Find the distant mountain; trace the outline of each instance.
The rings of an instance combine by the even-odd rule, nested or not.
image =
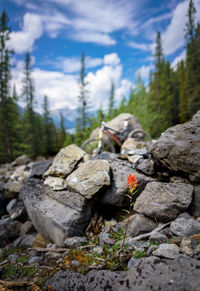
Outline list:
[[[74,129],[75,131],[76,123],[76,119],[78,115],[77,110],[78,109],[71,109],[67,107],[60,109],[51,111],[50,113],[54,123],[57,128],[59,127],[60,123],[60,114],[62,114],[64,121],[64,125],[66,130],[68,130],[68,132],[73,132]]]

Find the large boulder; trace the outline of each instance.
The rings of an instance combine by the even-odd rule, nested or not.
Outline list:
[[[156,182],[148,183],[144,190],[137,199],[134,206],[134,210],[139,213],[146,215],[159,221],[165,222],[174,220],[179,214],[187,209],[190,204],[192,200],[193,186],[188,184],[179,183],[179,184],[168,183]]]
[[[200,181],[200,162],[199,164],[200,156],[200,111],[193,117],[192,121],[182,124],[177,125],[168,129],[163,133],[159,139],[154,145],[151,151],[152,156],[166,167],[173,171],[178,172],[183,172],[188,176],[191,181],[198,182]]]
[[[59,271],[49,280],[45,284],[45,290],[47,290],[50,285],[54,291],[59,291],[61,290],[66,291],[70,290],[79,291],[102,291],[104,290],[117,291],[121,290],[126,291],[130,290],[139,291],[144,291],[161,290],[170,291],[174,290],[179,291],[195,291],[199,290],[200,282],[200,261],[181,255],[174,260],[168,259],[162,259],[155,257],[144,258],[137,261],[129,271],[114,272],[107,270],[98,271],[94,270],[90,272],[85,276],[68,271]]]
[[[53,190],[47,188],[40,179],[30,178],[25,181],[21,189],[20,194],[20,198],[23,199],[27,212],[34,226],[37,231],[43,233],[44,236],[49,238],[55,243],[60,246],[64,245],[64,242],[67,237],[79,236],[83,235],[85,227],[86,227],[90,216],[90,211],[85,204],[81,206],[81,198],[77,197],[76,193],[74,198],[71,192],[72,200],[70,203],[70,195],[66,195],[66,201],[64,205],[59,199],[56,200],[46,194]],[[53,193],[50,194],[53,196]]]
[[[178,218],[174,221],[172,222],[170,226],[170,230],[176,235],[182,237],[198,234],[200,233],[200,222],[199,222],[192,218],[185,218],[181,217],[183,218]]]
[[[69,188],[81,194],[88,199],[89,199],[96,193],[105,185],[110,185],[110,177],[109,175],[110,167],[109,163],[105,160],[89,160],[79,166],[77,170],[76,170],[71,174],[67,177],[66,181]]]
[[[48,170],[44,173],[44,177],[49,176],[49,175],[55,177],[65,178],[73,171],[75,167],[80,161],[83,157],[85,153],[82,149],[77,146],[73,144],[72,144],[60,150],[60,151],[56,156],[52,164]]]
[[[148,177],[135,171],[132,166],[129,162],[118,159],[114,159],[109,161],[111,169],[111,185],[104,190],[100,203],[105,204],[107,204],[115,206],[122,207],[127,205],[127,198],[125,194],[128,194],[127,179],[128,175],[131,173],[136,173],[137,181],[138,179],[138,184],[137,195],[144,190],[145,187],[147,183],[151,182],[155,179]]]
[[[115,130],[120,131],[124,129],[124,121],[128,120],[128,131],[131,131],[137,128],[138,129],[142,129],[142,128],[137,119],[137,118],[132,115],[128,113],[122,113],[110,121],[106,123],[106,127],[107,126]],[[97,128],[91,133],[90,138],[94,138],[98,137],[99,133],[99,128]]]

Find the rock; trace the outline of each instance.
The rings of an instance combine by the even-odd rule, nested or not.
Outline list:
[[[187,212],[184,212],[180,214],[177,218],[191,219],[192,219],[191,215]]]
[[[18,203],[18,200],[16,199],[12,199],[7,205],[6,209],[10,216],[11,215],[13,214],[11,213],[14,213]]]
[[[5,198],[4,198],[0,196],[0,220],[2,216],[6,214],[6,209],[5,205],[6,203]]]
[[[196,240],[198,243],[199,245],[200,243],[200,232],[199,234],[193,235],[191,238]]]
[[[72,249],[73,249],[85,243],[87,243],[87,241],[86,237],[74,237],[70,238],[67,238],[64,242],[65,247]]]
[[[173,220],[183,211],[187,209],[192,200],[193,186],[186,184],[177,184],[157,182],[148,183],[144,190],[137,199],[133,209],[137,212],[158,220],[162,222],[167,222]]]
[[[199,222],[194,219],[177,218],[176,220],[171,223],[170,228],[173,233],[178,236],[180,236],[182,237],[196,234],[200,233],[200,222]]]
[[[12,219],[21,218],[24,216],[25,216],[25,211],[24,207],[23,202],[15,199],[12,199],[8,204],[6,208],[7,211]]]
[[[103,232],[101,232],[99,236],[99,242],[100,246],[103,246],[105,244],[109,245],[113,245],[115,244],[115,240],[109,236],[109,233]]]
[[[23,236],[30,232],[30,231],[35,229],[33,229],[33,225],[31,221],[27,221],[23,224],[22,225],[20,229],[20,236]]]
[[[154,251],[153,250],[153,255],[160,257],[162,257],[170,259],[175,259],[179,254],[179,247],[175,244],[166,244],[162,243],[164,244],[160,244],[158,248]]]
[[[137,263],[137,259],[132,257],[131,257],[129,261],[128,262],[127,268],[130,269],[131,268]]]
[[[99,256],[101,256],[103,252],[103,248],[99,246],[97,246],[93,248],[93,252],[97,254]]]
[[[129,162],[135,165],[137,164],[139,160],[143,160],[143,157],[140,155],[130,155],[132,156],[128,155],[128,158]]]
[[[149,176],[152,176],[154,173],[154,161],[151,159],[143,159],[141,160],[140,160],[136,167],[137,170],[140,171],[145,174]]]
[[[0,181],[0,193],[3,192],[4,188],[4,183]]]
[[[173,183],[181,183],[190,184],[189,180],[185,178],[177,176],[173,176],[171,177],[170,178],[170,182]]]
[[[145,142],[139,141],[137,139],[133,138],[129,138],[122,144],[121,149],[121,154],[124,155],[139,155],[143,156],[144,155],[147,153],[147,146]]]
[[[32,167],[31,174],[30,173],[29,178],[41,178],[51,165],[52,164],[52,160],[45,160],[47,161],[42,161],[34,163]]]
[[[190,180],[196,182],[200,181],[200,162],[199,164],[200,156],[200,120],[199,116],[200,112],[199,110],[196,115],[193,117],[192,121],[174,126],[168,129],[163,133],[159,139],[153,146],[151,150],[152,156],[166,167],[175,172],[183,172],[188,176]]]
[[[80,212],[84,209],[82,208],[86,208],[87,203],[87,199],[81,195],[75,192],[72,192],[68,190],[60,191],[54,191],[50,188],[46,188],[45,186],[44,193],[47,195],[58,202],[62,204]],[[87,209],[88,215],[90,215],[90,211],[91,210]]]
[[[67,186],[71,189],[81,194],[86,198],[89,199],[96,193],[105,185],[110,185],[110,179],[109,172],[110,168],[109,163],[105,160],[90,160],[78,166],[78,169],[68,176],[66,180],[67,182]]]
[[[86,291],[85,287],[84,286],[84,276],[78,273],[74,273],[70,271],[63,271],[61,270],[58,272],[50,279],[45,283],[45,290],[48,290],[49,286],[55,291],[67,291],[71,290],[76,291]]]
[[[134,240],[134,238],[127,237],[125,240],[125,245],[127,245],[129,250],[137,250],[141,252],[144,252],[146,247],[148,246],[148,243],[144,241],[138,241]]]
[[[186,237],[188,238],[184,237],[181,242],[180,247],[181,252],[187,255],[192,255],[199,251],[200,251],[200,244],[198,247],[198,241],[192,238]]]
[[[153,234],[152,234],[149,239],[150,242],[155,242],[162,243],[167,241],[168,239],[166,235],[162,233],[158,232]]]
[[[110,121],[105,123],[105,125],[115,130],[119,131],[123,131],[124,129],[124,121],[127,121],[128,119],[127,133],[137,128],[138,129],[142,129],[142,128],[137,119],[137,118],[132,115],[128,113],[124,113],[120,114],[116,117]],[[99,128],[97,128],[90,134],[90,138],[95,138],[99,136]]]
[[[58,259],[62,256],[61,255],[60,253],[57,253],[49,251],[50,252],[46,252],[45,255],[45,257],[49,259]]]
[[[26,235],[21,238],[21,242],[19,244],[20,247],[25,248],[31,248],[33,245],[34,239],[36,235],[37,234],[28,234]]]
[[[43,258],[39,256],[35,256],[31,258],[28,263],[31,264],[40,264],[43,260]]]
[[[194,194],[193,199],[191,205],[191,209],[190,211],[192,215],[197,217],[200,216],[200,185],[198,185],[194,187]]]
[[[75,167],[80,161],[83,157],[85,153],[83,150],[74,144],[72,144],[68,146],[60,150],[60,151],[56,156],[52,164],[48,170],[44,173],[44,177],[51,176],[56,177],[65,178],[73,171]]]
[[[31,160],[25,155],[22,155],[18,157],[14,160],[13,165],[14,166],[26,165],[26,164],[30,163]]]
[[[96,271],[96,270],[91,271],[85,276],[68,271],[60,271],[57,273],[49,280],[45,284],[45,289],[46,291],[49,285],[55,291],[67,291],[71,290],[76,291],[96,291],[105,290],[116,291],[121,290],[126,291],[130,290],[139,291],[148,291],[157,290],[170,291],[174,290],[179,291],[185,290],[186,291],[196,291],[199,289],[200,281],[200,261],[181,255],[173,260],[169,259],[162,259],[155,257],[153,257],[138,259],[131,269],[127,271],[118,271],[114,272],[107,270]]]
[[[130,221],[128,225],[127,235],[131,237],[134,237],[141,234],[145,233],[150,232],[154,229],[156,228],[156,223],[150,219],[144,216],[145,215],[135,214],[137,215],[132,215],[134,216],[130,218]],[[125,223],[122,224],[126,225]]]
[[[18,195],[20,191],[21,185],[20,183],[16,182],[8,181],[10,182],[7,182],[4,186],[4,188],[3,197],[7,199],[15,199]]]
[[[66,189],[67,185],[66,180],[62,178],[58,177],[55,177],[49,176],[45,179],[44,184],[49,186],[50,187],[54,190],[62,190]]]
[[[83,208],[80,212],[64,205],[51,198],[45,194],[46,189],[43,184],[41,180],[33,178],[26,180],[20,192],[20,196],[23,200],[27,211],[30,218],[35,228],[38,232],[42,232],[44,236],[49,237],[53,242],[59,246],[63,245],[66,238],[68,237],[79,236],[83,235],[84,230],[87,225],[90,216],[90,212]]]
[[[104,190],[102,197],[99,202],[103,204],[108,204],[121,207],[127,206],[129,202],[125,194],[128,194],[127,179],[128,175],[133,172],[136,173],[137,181],[138,179],[138,184],[137,195],[142,192],[145,187],[147,183],[151,182],[154,180],[150,177],[146,177],[145,175],[135,172],[129,162],[116,159],[118,160],[114,160],[110,163],[111,171],[111,184],[108,188]]]
[[[50,243],[52,242],[41,233],[38,233],[35,237],[33,243],[33,247],[35,248],[39,247],[44,248],[46,248],[49,243]]]
[[[4,232],[5,239],[8,241],[6,242],[8,242],[18,237],[20,233],[21,223],[18,221],[14,221],[10,218],[5,218],[0,220],[0,232]]]
[[[17,263],[19,256],[15,254],[10,254],[8,257],[9,262],[12,264],[13,264]]]

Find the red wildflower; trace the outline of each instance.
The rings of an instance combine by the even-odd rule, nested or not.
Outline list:
[[[136,188],[138,184],[138,182],[135,174],[129,174],[128,178],[127,179],[128,186],[130,190],[132,190],[136,189]]]

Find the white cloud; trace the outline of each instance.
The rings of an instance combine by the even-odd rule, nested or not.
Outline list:
[[[27,51],[27,50],[31,51],[33,49],[33,45],[35,40],[41,37],[43,30],[42,24],[39,16],[35,14],[26,13],[24,16],[24,20],[23,27],[22,31],[14,32],[13,31],[10,35],[10,40],[6,43],[8,43],[8,47],[12,49],[17,53],[23,53]]]
[[[112,65],[114,66],[119,64],[120,63],[120,59],[116,53],[110,53],[112,54],[105,55],[104,58],[104,64],[107,65]]]
[[[186,52],[187,51],[183,50],[180,55],[173,60],[172,65],[171,63],[172,68],[176,68],[178,63],[182,60],[185,60],[186,56]]]
[[[136,75],[138,74],[140,75],[142,79],[147,80],[149,77],[150,72],[153,68],[153,65],[146,66],[144,65],[136,71]]]
[[[170,23],[165,32],[162,34],[163,44],[164,54],[169,55],[173,53],[184,45],[185,37],[185,30],[184,32],[186,22],[187,20],[187,14],[189,2],[188,0],[178,4],[173,12],[173,15]],[[200,18],[200,1],[198,0],[194,0],[194,3],[198,13],[197,13],[196,17],[199,22]]]
[[[129,41],[131,42],[128,42],[128,46],[132,47],[132,48],[141,50],[146,51],[150,51],[151,47],[151,45],[146,43],[137,43],[133,41]]]
[[[44,95],[48,95],[51,110],[67,107],[71,108],[76,108],[78,105],[79,85],[78,83],[79,75],[66,74],[61,72],[53,71],[47,71],[36,68],[32,72],[32,77],[34,81],[35,91],[35,95],[37,103],[36,106],[38,111],[41,111],[41,106],[43,102]],[[115,60],[119,60],[117,65],[113,60],[113,64],[104,65],[95,72],[89,72],[86,77],[86,81],[88,82],[87,89],[89,93],[89,99],[92,110],[97,110],[101,103],[106,110],[108,106],[108,99],[112,80],[115,85],[115,99],[117,103],[122,96],[127,94],[130,90],[131,84],[128,80],[122,78],[122,65],[116,53],[111,54],[115,56]],[[22,90],[23,69],[22,62],[18,62],[13,72],[13,78],[12,83],[16,83],[16,89],[19,96]],[[89,62],[94,63],[96,59],[88,58]],[[100,62],[104,62],[102,58]]]
[[[75,40],[79,42],[89,42],[98,44],[103,45],[113,45],[117,42],[108,35],[103,33],[96,32],[84,31],[80,31],[78,32],[73,32],[71,35],[71,37]]]

